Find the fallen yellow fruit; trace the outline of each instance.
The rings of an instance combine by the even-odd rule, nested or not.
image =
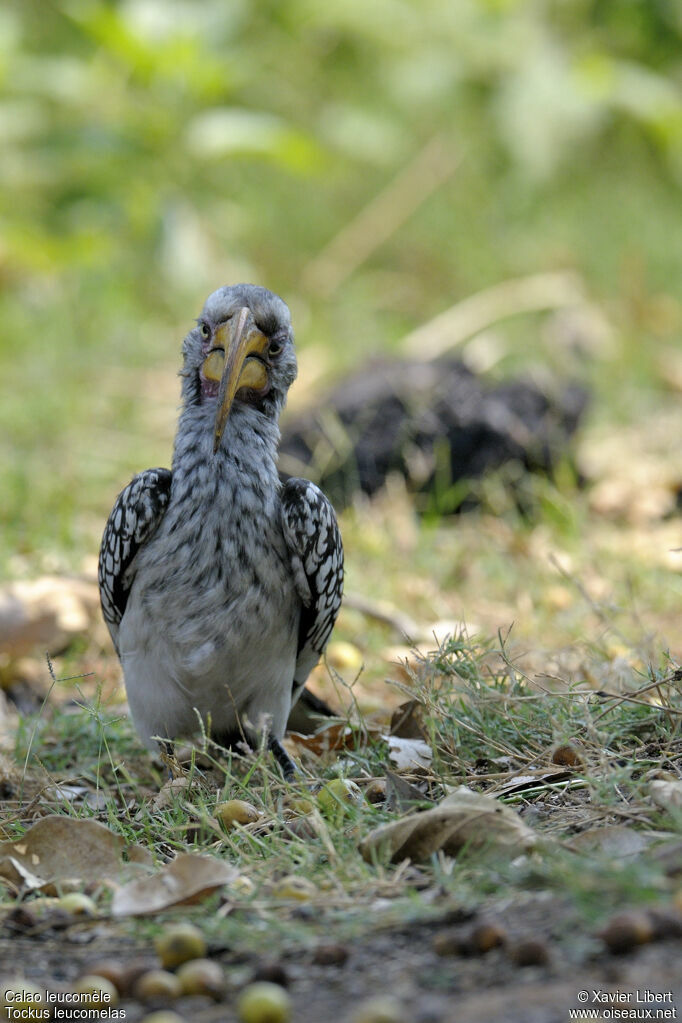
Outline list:
[[[154,942],[157,953],[163,966],[168,969],[172,969],[189,960],[203,958],[206,953],[206,943],[202,933],[198,928],[189,923],[179,923],[165,928],[156,938]]]
[[[364,798],[361,790],[356,783],[348,779],[336,778],[326,784],[317,795],[318,806],[325,816],[338,823],[355,808],[363,804]]]
[[[291,1019],[292,1005],[290,997],[284,989],[276,984],[264,981],[260,981],[249,985],[242,992],[237,1003],[237,1014],[241,1023],[287,1023]]]
[[[218,804],[215,811],[215,815],[228,830],[236,824],[244,825],[252,823],[258,820],[261,815],[257,808],[250,803],[240,799],[233,799]]]

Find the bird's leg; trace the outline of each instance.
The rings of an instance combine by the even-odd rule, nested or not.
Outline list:
[[[216,745],[226,750],[234,750],[241,746],[243,750],[247,748],[247,741],[253,749],[257,749],[259,744],[256,740],[258,733],[234,731],[230,733],[214,736],[214,741]],[[286,780],[292,779],[298,772],[297,766],[289,756],[279,740],[270,733],[267,733],[267,748],[273,755],[281,769]]]
[[[175,752],[174,743],[169,740],[158,740],[160,758],[166,767],[169,774],[169,780],[184,776],[186,773],[178,762]]]
[[[284,748],[280,740],[269,733],[267,742],[268,748],[272,753],[275,759],[279,765],[286,781],[292,780],[299,772],[299,769]]]

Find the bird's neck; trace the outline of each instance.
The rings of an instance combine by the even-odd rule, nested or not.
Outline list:
[[[277,456],[280,434],[278,422],[247,405],[235,404],[230,414],[217,453],[213,452],[213,424],[215,409],[207,404],[186,406],[182,411],[175,440],[173,459],[173,481],[199,475],[219,481],[223,477],[258,476],[265,487],[278,487]]]

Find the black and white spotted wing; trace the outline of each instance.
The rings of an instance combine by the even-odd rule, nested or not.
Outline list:
[[[298,652],[294,681],[294,698],[296,698],[309,673],[318,661],[327,644],[341,605],[344,569],[342,542],[333,508],[322,492],[312,482],[298,478],[290,478],[284,485],[282,493],[282,518],[284,535],[292,555],[292,561],[297,585],[303,604],[299,630]]]
[[[99,558],[99,579],[100,597],[103,615],[116,646],[119,625],[124,614],[132,581],[131,565],[140,547],[148,541],[160,523],[169,500],[171,484],[171,472],[163,467],[147,470],[135,476],[117,497],[103,534]]]

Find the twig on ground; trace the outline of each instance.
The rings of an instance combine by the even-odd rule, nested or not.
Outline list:
[[[476,293],[460,301],[402,338],[402,350],[407,355],[427,359],[436,358],[498,321],[518,314],[585,305],[586,298],[581,282],[575,274],[567,272],[554,272],[508,280]]]
[[[398,610],[388,603],[383,601],[374,601],[358,594],[344,593],[344,606],[348,609],[352,609],[366,616],[388,625],[395,630],[406,640],[412,644],[423,632],[419,625],[407,614]]]
[[[647,707],[650,709],[658,708],[668,715],[678,716],[682,716],[682,710],[678,710],[662,704],[660,705],[653,704],[645,700],[637,699],[635,695],[610,693],[604,690],[599,690],[593,695],[603,698],[612,699],[616,701],[613,705],[607,708],[595,718],[595,722],[599,721],[603,717],[625,702]],[[648,689],[658,688],[658,684],[654,686],[645,687]]]

